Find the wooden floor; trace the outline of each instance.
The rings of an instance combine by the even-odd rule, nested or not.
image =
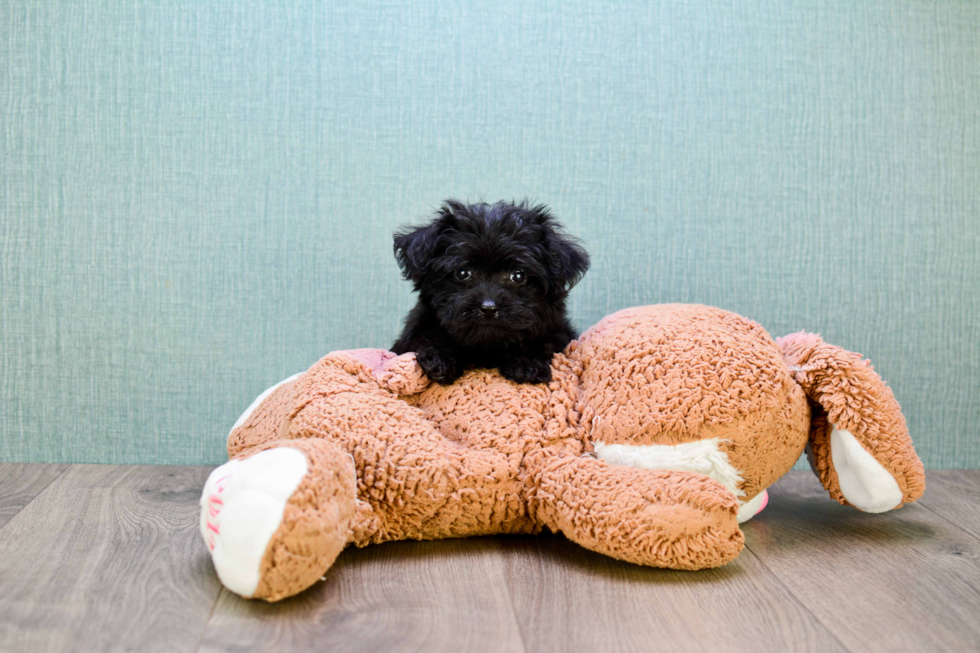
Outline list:
[[[831,502],[809,472],[792,472],[770,489],[770,507],[745,526],[747,546],[738,559],[720,570],[680,572],[643,568],[593,554],[557,536],[480,538],[435,542],[402,542],[345,551],[323,581],[299,596],[277,604],[245,601],[220,587],[198,531],[198,497],[210,468],[15,464],[0,464],[0,650],[35,652],[52,650],[215,651],[726,651],[980,651],[980,471],[930,471],[926,496],[919,503],[885,515],[867,515]]]

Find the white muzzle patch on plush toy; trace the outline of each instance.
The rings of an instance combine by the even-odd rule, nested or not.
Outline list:
[[[722,484],[738,497],[744,496],[744,492],[738,487],[743,480],[738,470],[731,465],[725,452],[720,450],[721,438],[708,439],[673,445],[633,445],[594,443],[594,447],[597,457],[612,464],[617,465],[648,469],[697,472],[708,476]]]
[[[739,487],[743,480],[739,471],[729,462],[727,454],[720,449],[720,437],[673,445],[639,445],[607,444],[597,441],[593,442],[596,456],[610,464],[648,469],[697,472],[706,475],[722,484],[738,498],[741,506],[738,517],[739,523],[746,521],[759,512],[765,506],[768,497],[765,489],[748,502],[741,501],[746,493]]]
[[[902,503],[903,494],[894,477],[858,441],[850,432],[831,425],[831,456],[841,492],[848,503],[865,512],[879,513],[894,509]]]
[[[299,450],[286,447],[279,447],[258,453],[245,460],[233,460],[215,469],[208,478],[201,497],[201,531],[210,552],[216,572],[225,587],[242,596],[251,596],[259,586],[261,562],[269,542],[282,522],[285,506],[308,470],[306,455]]]

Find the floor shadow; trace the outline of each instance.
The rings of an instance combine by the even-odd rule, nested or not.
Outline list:
[[[669,585],[700,583],[708,584],[722,582],[742,575],[745,571],[737,560],[722,567],[695,571],[679,570],[650,567],[619,560],[587,549],[569,540],[564,535],[548,533],[537,536],[505,536],[499,538],[505,559],[523,558],[522,563],[540,565],[545,568],[555,566],[575,574],[602,579],[612,583],[638,583]]]
[[[817,542],[845,546],[862,543],[885,547],[905,546],[934,539],[937,534],[936,518],[924,508],[913,504],[894,511],[876,514],[862,512],[851,506],[844,506],[830,499],[824,490],[800,492],[796,486],[790,490],[780,488],[777,483],[770,491],[770,503],[764,511],[742,526],[748,548],[776,543],[782,548],[798,545],[811,546]]]

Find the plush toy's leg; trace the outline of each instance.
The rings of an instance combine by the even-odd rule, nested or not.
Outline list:
[[[471,449],[445,436],[421,409],[412,405],[390,389],[418,388],[408,373],[383,376],[393,370],[381,364],[381,374],[365,362],[366,357],[356,352],[337,352],[323,358],[297,381],[296,399],[279,431],[289,442],[316,439],[331,442],[353,459],[357,473],[357,501],[351,543],[358,546],[402,539],[434,539],[506,532],[532,532],[536,523],[528,516],[524,499],[520,448],[506,453],[493,448]],[[419,369],[413,359],[402,356],[390,360],[395,365],[411,362],[410,371]]]
[[[201,531],[210,552],[218,576],[228,589],[245,597],[276,601],[295,594],[310,586],[325,573],[348,542],[355,505],[355,475],[351,457],[330,443],[317,440],[265,444],[215,469],[206,483],[201,500]]]
[[[533,523],[526,511],[518,456],[507,456],[497,451],[468,449],[446,438],[425,417],[422,411],[387,393],[348,393],[339,398],[330,396],[316,398],[303,407],[292,420],[287,433],[291,442],[314,438],[328,440],[349,454],[357,469],[357,509],[351,542],[357,546],[403,539],[435,539],[505,532],[527,532],[533,530]]]
[[[650,566],[692,570],[720,566],[734,559],[743,547],[744,537],[737,524],[738,500],[723,485],[704,475],[692,472],[638,469],[611,465],[588,457],[549,458],[542,455],[530,460],[528,480],[531,505],[545,525],[588,549],[634,563]]]
[[[814,408],[808,450],[811,465],[824,486],[837,501],[857,507],[863,511],[877,513],[896,508],[921,496],[925,482],[923,466],[914,449],[898,404],[889,388],[860,355],[826,343],[817,335],[800,332],[777,340],[786,361]]]
[[[281,439],[281,425],[285,420],[295,398],[295,385],[302,373],[292,376],[267,389],[254,401],[238,419],[232,428],[227,440],[227,445],[229,458],[236,458],[258,447]]]

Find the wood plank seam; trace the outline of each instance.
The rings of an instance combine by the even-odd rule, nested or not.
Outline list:
[[[763,558],[750,549],[747,543],[744,550],[741,555],[745,555],[746,552],[752,555],[762,566],[778,585],[782,587],[802,609],[812,617],[843,650],[851,651],[853,650],[846,646],[827,624],[823,622],[789,586],[785,584],[776,572],[771,569],[765,562]]]
[[[196,653],[199,651],[205,636],[207,633],[212,621],[216,607],[223,593],[228,592],[228,590],[222,586],[216,594],[207,618],[195,645],[192,651]]]
[[[927,510],[938,518],[949,524],[959,532],[964,534],[971,539],[980,543],[980,539],[974,534],[964,529],[959,525],[933,509],[926,503],[925,504],[920,500],[916,502],[916,504]]]
[[[56,474],[53,478],[25,504],[4,523],[0,527],[0,531],[4,528],[19,514],[36,500],[40,496],[47,491],[50,486],[67,471],[74,465],[70,463],[64,465],[63,469]]]
[[[527,653],[528,651],[526,640],[523,629],[521,626],[521,621],[518,616],[513,593],[509,582],[506,582],[506,578],[504,583],[510,603],[511,610],[520,640],[523,652]],[[505,560],[503,554],[499,551],[501,560]]]

